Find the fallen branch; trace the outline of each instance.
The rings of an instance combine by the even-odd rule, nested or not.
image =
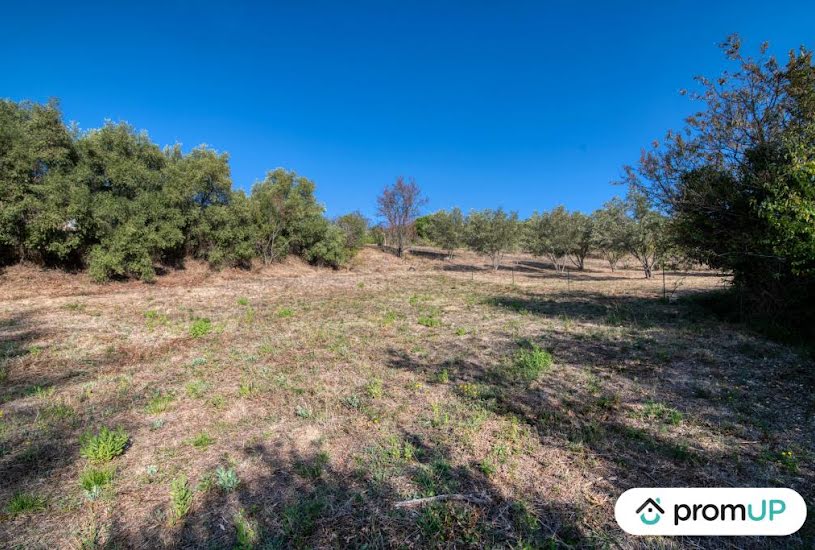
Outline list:
[[[395,503],[393,507],[400,508],[406,508],[415,507],[434,502],[451,501],[458,501],[467,502],[472,504],[483,505],[488,504],[492,502],[491,498],[486,494],[482,495],[448,494],[443,494],[430,497],[420,498],[403,501]]]

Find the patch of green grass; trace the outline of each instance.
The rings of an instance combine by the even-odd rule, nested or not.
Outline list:
[[[186,476],[182,474],[174,479],[171,483],[170,490],[170,511],[172,520],[176,521],[182,518],[188,514],[192,506],[193,496],[193,492],[190,487]]]
[[[776,460],[782,467],[790,473],[794,474],[798,472],[799,468],[799,458],[793,451],[789,450],[779,452]]]
[[[169,393],[155,392],[148,402],[145,408],[147,413],[153,415],[162,413],[166,411],[175,398],[173,394]]]
[[[417,521],[417,525],[426,544],[444,547],[477,547],[482,546],[483,530],[483,521],[479,521],[478,511],[468,506],[452,503],[434,503],[423,508]]]
[[[185,385],[186,392],[189,397],[198,399],[205,395],[209,388],[209,384],[205,381],[200,379],[196,379],[189,382]]]
[[[10,499],[6,506],[6,512],[12,517],[23,514],[39,512],[45,510],[47,503],[45,498],[34,494],[18,492]]]
[[[234,517],[234,524],[236,532],[236,541],[235,550],[250,550],[256,547],[260,539],[257,525],[254,521],[247,517],[241,509]]]
[[[240,383],[238,393],[240,397],[247,397],[251,395],[256,392],[256,387],[254,383],[250,380],[245,380]]]
[[[41,355],[44,350],[45,349],[41,346],[37,345],[33,345],[28,348],[28,354],[34,357]]]
[[[362,402],[358,395],[352,394],[343,397],[341,401],[347,408],[355,410],[359,410],[362,406]]]
[[[434,378],[437,383],[445,384],[449,382],[449,372],[447,368],[443,368],[437,372]]]
[[[464,327],[457,327],[454,332],[456,336],[464,336],[468,334],[468,329]]]
[[[159,312],[155,310],[147,310],[144,315],[147,328],[151,331],[159,326],[163,326],[169,324],[169,317],[165,314]]]
[[[211,436],[205,432],[201,432],[190,440],[190,444],[194,447],[198,449],[204,449],[208,447],[213,444],[215,440]]]
[[[547,371],[551,368],[552,362],[552,357],[549,352],[533,344],[530,348],[519,350],[514,356],[508,371],[509,376],[514,379],[528,383],[535,381],[542,373]]]
[[[297,548],[304,547],[307,539],[313,532],[315,528],[317,520],[323,512],[326,506],[325,498],[320,495],[315,494],[297,499],[297,501],[284,507],[282,517],[282,524],[283,530],[288,542],[288,546]]]
[[[432,328],[441,326],[441,321],[439,317],[440,312],[436,309],[432,309],[424,313],[418,317],[418,324],[423,326]]]
[[[311,409],[305,406],[297,405],[295,409],[295,413],[297,417],[304,419],[308,419],[312,417],[313,413]]]
[[[218,466],[215,471],[215,477],[218,487],[224,492],[230,492],[236,489],[240,483],[240,481],[237,474],[233,468]]]
[[[55,392],[55,388],[52,386],[44,386],[36,385],[28,388],[25,390],[26,395],[41,399],[46,399],[51,396]]]
[[[237,299],[237,304],[241,306],[247,306],[249,305],[249,301],[247,297],[244,297],[242,296]]]
[[[111,430],[106,427],[102,427],[96,435],[87,432],[80,437],[80,455],[85,458],[94,463],[99,463],[108,462],[117,456],[122,454],[129,440],[129,436],[123,429],[119,428]]]
[[[282,307],[277,310],[276,314],[278,318],[288,318],[293,317],[294,313],[294,309],[287,307]]]
[[[672,425],[679,425],[682,421],[684,416],[681,412],[662,403],[650,401],[644,404],[640,414],[641,418],[655,420]]]
[[[114,475],[114,468],[95,468],[91,467],[86,469],[81,473],[79,482],[86,496],[90,500],[95,500],[100,496],[102,489],[112,483]]]
[[[193,338],[197,338],[202,337],[208,334],[212,331],[212,324],[209,318],[195,318],[189,328],[189,333]]]
[[[66,403],[61,402],[51,404],[45,407],[41,411],[41,415],[44,420],[58,422],[67,420],[72,418],[77,414],[71,406]]]
[[[315,480],[321,477],[324,468],[329,462],[329,455],[325,452],[320,452],[311,460],[295,462],[293,469],[297,474],[306,479]]]

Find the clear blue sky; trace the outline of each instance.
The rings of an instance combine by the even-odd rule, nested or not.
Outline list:
[[[560,204],[588,212],[623,190],[608,183],[619,176],[621,165],[637,160],[641,148],[679,124],[694,106],[677,92],[696,74],[718,74],[725,65],[716,45],[732,32],[739,32],[751,52],[765,38],[779,57],[800,44],[815,46],[815,2],[549,2],[358,2],[218,3],[165,1],[124,3],[14,2],[4,5],[0,22],[0,97],[41,101],[58,96],[66,118],[90,129],[106,119],[126,120],[162,144],[181,142],[186,149],[204,142],[230,154],[234,186],[247,189],[268,170],[282,165],[316,181],[318,197],[332,216],[356,209],[373,215],[377,193],[398,175],[413,176],[431,199],[427,210],[457,206],[465,209],[503,206],[526,214]]]

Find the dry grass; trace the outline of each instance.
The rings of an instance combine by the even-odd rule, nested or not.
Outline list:
[[[213,273],[194,263],[149,285],[134,282],[93,286],[85,277],[15,266],[0,276],[0,546],[47,547],[116,544],[127,547],[266,545],[276,547],[551,545],[645,547],[812,547],[812,520],[797,537],[782,539],[636,539],[621,532],[613,520],[613,503],[622,490],[638,486],[790,486],[811,503],[815,495],[815,403],[811,394],[813,363],[793,350],[713,319],[682,297],[722,286],[722,279],[709,271],[668,276],[668,290],[680,283],[671,303],[662,302],[662,279],[644,280],[634,268],[612,273],[596,260],[586,270],[563,278],[531,258],[507,258],[513,270],[490,271],[482,259],[465,253],[445,262],[427,249],[404,261],[368,248],[346,272],[319,271],[293,260],[271,268]],[[113,479],[91,499],[78,480],[90,465],[80,455],[80,436],[103,426],[123,429],[130,437],[123,454],[109,461]],[[395,509],[395,501],[450,492],[490,496],[491,505],[451,502],[415,509]],[[513,375],[519,351],[537,346],[550,352],[554,361],[533,380]],[[178,514],[171,498],[171,484],[185,475],[193,495],[189,513]],[[19,493],[43,500],[44,508],[11,514],[5,506]],[[217,469],[235,472],[237,486],[224,490]],[[189,331],[198,318],[210,320],[206,331]]]

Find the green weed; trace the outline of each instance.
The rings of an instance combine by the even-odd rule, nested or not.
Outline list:
[[[117,456],[122,454],[129,440],[129,436],[123,429],[119,428],[111,430],[106,427],[102,427],[97,434],[94,435],[87,431],[80,439],[80,455],[92,462],[97,463],[108,462]]]

